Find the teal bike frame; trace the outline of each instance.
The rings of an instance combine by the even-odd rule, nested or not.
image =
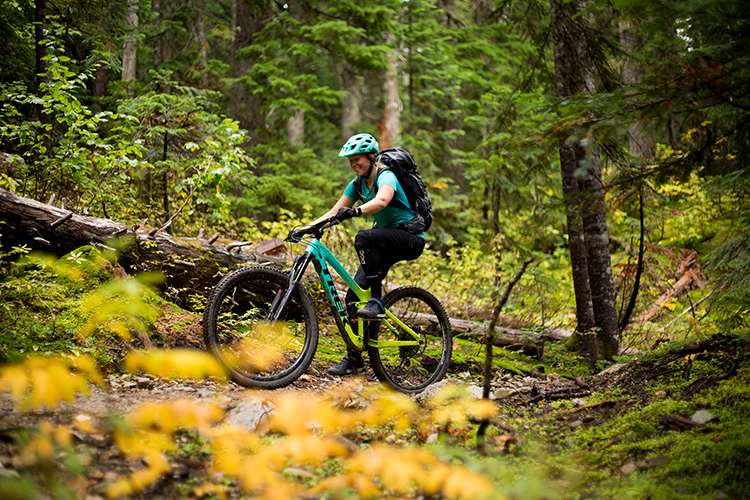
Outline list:
[[[356,305],[359,309],[369,300],[371,294],[370,289],[363,289],[352,277],[333,254],[319,239],[321,230],[313,233],[314,237],[307,246],[304,253],[295,258],[289,276],[289,285],[285,293],[280,291],[270,309],[268,315],[268,319],[273,320],[279,318],[293,291],[300,283],[308,266],[312,262],[321,280],[324,292],[333,312],[335,320],[345,342],[352,347],[361,350],[369,346],[377,348],[419,346],[418,335],[407,325],[386,308],[386,318],[380,321],[380,326],[393,331],[408,332],[414,340],[392,340],[382,341],[369,339],[365,346],[365,323],[372,322],[358,318],[356,332],[352,328],[347,312],[335,287],[330,268],[334,270],[354,292],[359,300]],[[329,221],[323,221],[320,226],[324,225]]]

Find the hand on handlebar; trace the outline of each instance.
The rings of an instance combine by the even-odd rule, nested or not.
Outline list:
[[[343,207],[338,210],[336,217],[339,221],[343,221],[353,217],[360,216],[362,211],[360,207],[352,208],[354,207]]]
[[[305,235],[311,234],[319,238],[322,234],[322,229],[336,225],[344,219],[339,218],[339,216],[332,216],[332,217],[319,221],[315,223],[290,230],[285,240],[294,243],[299,243]],[[356,209],[360,213],[361,213],[361,209]],[[354,217],[353,215],[344,218]],[[350,209],[350,210],[355,211],[355,209]]]
[[[290,230],[285,240],[288,241],[293,242],[295,243],[300,241],[302,236],[301,231],[298,229],[294,229]]]

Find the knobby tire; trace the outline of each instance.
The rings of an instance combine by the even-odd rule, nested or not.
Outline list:
[[[387,294],[384,299],[384,306],[419,335],[419,346],[368,347],[369,362],[377,378],[394,389],[404,393],[419,393],[428,386],[441,380],[445,375],[449,367],[452,351],[452,336],[449,318],[439,300],[429,292],[421,288],[408,286],[398,288]],[[380,320],[371,338],[375,340],[411,340],[411,336],[401,328],[388,328],[389,319]]]
[[[208,350],[229,370],[233,380],[242,386],[255,388],[272,389],[286,386],[298,379],[312,362],[318,344],[318,326],[314,306],[307,292],[300,285],[296,288],[278,322],[272,324],[265,320],[268,311],[276,295],[288,288],[288,275],[275,270],[261,267],[246,267],[234,271],[221,280],[214,289],[209,299],[203,318],[204,339]]]

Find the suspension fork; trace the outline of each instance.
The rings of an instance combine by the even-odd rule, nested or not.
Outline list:
[[[289,279],[286,291],[279,289],[265,318],[270,321],[277,321],[285,308],[291,299],[303,276],[312,259],[312,255],[309,251],[296,257],[289,273]]]

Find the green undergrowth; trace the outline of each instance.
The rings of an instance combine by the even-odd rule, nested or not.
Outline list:
[[[114,369],[127,349],[123,339],[130,340],[131,333],[154,331],[154,320],[162,315],[160,308],[167,304],[153,289],[154,277],[146,274],[130,278],[114,263],[114,259],[89,246],[84,246],[58,259],[49,255],[19,252],[23,255],[15,262],[0,265],[0,358],[1,363],[12,363],[31,355],[51,356],[56,355],[89,354],[105,369]],[[98,316],[107,316],[101,322],[109,328],[98,328],[88,331],[92,320]]]

